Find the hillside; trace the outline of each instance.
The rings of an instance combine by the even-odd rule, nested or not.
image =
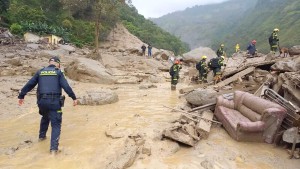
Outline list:
[[[200,46],[210,46],[214,43],[213,38],[218,37],[232,29],[232,25],[234,25],[242,19],[244,13],[255,5],[256,0],[246,0],[242,1],[238,0],[232,0],[224,3],[207,5],[197,6],[187,9],[183,11],[175,12],[153,20],[159,26],[175,35],[180,37],[181,39],[189,44],[192,49],[196,48]]]
[[[189,44],[191,48],[195,48],[199,46],[207,46],[216,49],[220,43],[225,43],[228,53],[233,53],[235,43],[240,43],[241,48],[243,51],[251,39],[255,39],[258,41],[257,46],[260,52],[268,53],[269,49],[267,40],[269,35],[276,26],[280,29],[279,35],[281,46],[291,47],[300,43],[299,33],[300,20],[300,1],[296,0],[288,0],[284,1],[278,0],[258,0],[254,1],[250,0],[244,1],[233,0],[222,3],[212,5],[196,6],[182,11],[169,14],[157,19],[152,20],[164,29],[182,38],[181,39]]]
[[[110,31],[115,28],[117,23],[123,22],[129,31],[146,43],[158,48],[162,48],[173,51],[177,54],[186,52],[189,48],[180,39],[163,30],[153,23],[137,13],[136,9],[131,4],[129,0],[118,0],[114,1],[104,0],[98,1],[76,0],[2,0],[0,3],[0,26],[9,28],[12,33],[21,36],[26,32],[33,32],[40,35],[53,34],[64,38],[64,42],[70,42],[74,44],[78,47],[89,46],[97,46],[95,42],[101,42],[105,41]],[[98,35],[94,33],[98,31]]]
[[[221,38],[230,46],[234,46],[235,42],[240,42],[241,46],[246,47],[247,43],[252,39],[256,39],[258,41],[257,46],[260,51],[266,53],[270,51],[268,42],[268,38],[275,27],[280,29],[279,35],[280,41],[280,46],[289,47],[300,44],[300,19],[300,1],[296,0],[287,0],[283,1],[279,0],[259,0],[254,9],[250,11],[248,15],[226,35]],[[233,36],[235,32],[237,36]]]

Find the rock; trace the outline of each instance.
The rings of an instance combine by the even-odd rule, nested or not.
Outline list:
[[[142,154],[145,154],[149,156],[151,155],[151,146],[148,144],[147,144],[143,146],[142,150]]]
[[[186,101],[196,106],[199,106],[214,102],[216,101],[216,96],[217,92],[211,89],[203,89],[199,88],[189,93],[185,96]]]
[[[12,58],[16,57],[16,54],[12,53],[6,53],[5,56],[5,58]]]
[[[68,45],[63,45],[59,44],[59,46],[58,44],[59,48],[69,52],[69,54],[73,52],[75,52],[76,48],[75,50],[75,47]]]
[[[81,105],[92,105],[90,106],[98,105],[111,104],[116,102],[120,99],[118,99],[118,95],[114,92],[109,89],[97,89],[99,90],[94,90],[88,91],[87,90],[86,95],[78,97],[78,104]]]
[[[158,76],[151,75],[148,77],[148,81],[152,83],[157,83],[164,82],[164,78],[163,80],[162,78]]]
[[[296,55],[300,55],[300,45],[296,45],[298,46],[294,46],[289,49],[289,55],[292,56]]]
[[[179,132],[175,130],[169,130],[167,129],[163,131],[163,136],[179,142],[190,146],[194,146],[196,142],[195,142],[193,138],[187,134],[180,132]]]
[[[57,56],[61,58],[66,55],[69,55],[69,51],[62,49],[57,49],[55,50],[44,50],[43,52],[49,55],[53,56]]]
[[[36,49],[34,50],[40,49],[38,48],[42,45],[38,44],[30,44],[32,43],[26,45],[27,48]]]
[[[200,47],[198,48],[197,48],[187,53],[183,54],[183,60],[186,62],[191,61],[189,62],[193,62],[195,63],[200,61],[202,56],[204,55],[207,56],[207,61],[208,61],[212,58],[216,57],[216,55],[215,50],[214,52],[211,48],[205,47]]]
[[[97,61],[91,59],[83,58],[78,58],[70,64],[65,68],[65,72],[68,77],[74,80],[85,82],[90,82],[104,84],[111,84],[115,83],[115,79],[107,69]]]
[[[24,38],[25,42],[30,43],[38,43],[41,38],[41,37],[32,33],[27,32],[27,33],[24,34]]]
[[[13,58],[9,60],[6,60],[5,62],[14,66],[22,66],[21,59],[20,57],[15,57],[17,58]]]
[[[110,162],[109,163],[106,167],[106,169],[124,169],[130,167],[134,162],[136,158],[138,149],[138,146],[135,145],[135,141],[132,139],[126,139],[125,143],[125,147],[121,150],[117,152],[115,158]]]
[[[284,61],[280,61],[276,62],[273,66],[272,64],[271,68],[273,70],[285,72],[295,72],[300,70],[300,57],[298,57],[292,60]]]
[[[296,137],[296,143],[300,143],[300,135],[299,135],[297,127],[294,127],[289,129],[285,131],[284,131],[282,139],[284,139],[282,140],[288,143],[293,143],[294,137]]]
[[[152,84],[143,84],[139,86],[139,89],[146,89],[153,88],[157,88],[157,86]]]

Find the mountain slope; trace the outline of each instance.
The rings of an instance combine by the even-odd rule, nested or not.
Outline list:
[[[243,20],[224,36],[221,38],[230,46],[234,46],[235,42],[240,42],[244,50],[248,42],[252,39],[257,39],[257,48],[264,53],[269,52],[268,38],[272,32],[275,27],[280,29],[279,35],[280,41],[280,46],[284,46],[289,47],[300,44],[300,5],[300,0],[287,0],[283,1],[279,0],[259,0],[254,8]],[[239,36],[233,36],[234,34]]]
[[[172,13],[157,19],[152,20],[164,29],[180,37],[181,39],[189,44],[192,49],[199,46],[208,46],[216,50],[220,43],[224,43],[228,54],[233,53],[235,44],[239,43],[241,47],[241,50],[245,50],[248,43],[253,39],[257,39],[257,47],[259,51],[265,53],[269,52],[268,38],[274,28],[279,28],[280,46],[290,47],[294,45],[300,44],[300,19],[300,0],[245,0],[230,0],[230,1],[219,4],[199,6],[187,9],[184,11]]]
[[[189,44],[191,48],[196,48],[200,46],[209,46],[213,43],[212,41],[213,37],[217,37],[230,30],[232,26],[242,19],[244,13],[255,5],[256,0],[234,0],[218,4],[206,5],[200,6],[196,6],[192,8],[187,8],[186,10],[169,14],[159,18],[152,20],[159,26],[175,35],[180,37],[181,39]]]

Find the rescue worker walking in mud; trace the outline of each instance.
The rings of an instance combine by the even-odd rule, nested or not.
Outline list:
[[[200,82],[203,83],[201,82],[207,83],[207,78],[208,68],[206,62],[207,56],[202,56],[202,58],[200,62],[198,64],[197,62],[196,68],[199,72],[199,82]]]
[[[169,72],[171,76],[171,90],[176,90],[176,86],[178,82],[179,78],[179,73],[180,69],[182,69],[181,63],[180,60],[176,59],[175,60],[175,61],[173,65],[171,67],[169,71]]]
[[[276,51],[277,53],[279,46],[279,40],[278,35],[279,29],[277,28],[275,28],[269,38],[269,43],[272,55],[273,53],[274,55]]]
[[[216,53],[218,57],[222,56],[226,56],[226,54],[224,50],[224,44],[221,44],[219,49],[218,49]]]
[[[49,66],[42,69],[36,72],[35,74],[27,83],[22,89],[18,97],[20,107],[24,102],[24,98],[26,94],[30,91],[38,84],[37,91],[37,103],[39,108],[39,112],[42,116],[40,124],[39,137],[39,141],[42,141],[46,139],[46,135],[48,128],[50,122],[52,127],[51,137],[50,154],[57,154],[58,152],[59,141],[61,130],[62,116],[62,112],[61,107],[63,107],[64,97],[62,94],[62,87],[66,93],[73,99],[73,105],[76,106],[77,104],[77,100],[75,95],[72,89],[69,85],[63,73],[60,69],[60,59],[57,57],[52,57],[49,61]]]
[[[213,70],[214,76],[214,82],[217,83],[220,81],[221,81],[221,66],[226,66],[226,64],[224,64],[224,60],[225,58],[226,57],[222,56],[219,58],[214,58],[208,63],[209,67]]]

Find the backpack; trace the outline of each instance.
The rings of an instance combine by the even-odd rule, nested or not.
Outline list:
[[[270,45],[273,41],[273,36],[272,33],[268,39],[269,43]]]
[[[219,58],[212,58],[208,63],[209,68],[212,69],[219,67],[220,67],[218,62],[219,60]]]
[[[201,69],[201,63],[199,61],[196,65],[196,69],[199,70]]]
[[[170,76],[173,76],[175,73],[174,68],[173,70],[174,65],[173,64],[170,68],[169,72]]]

